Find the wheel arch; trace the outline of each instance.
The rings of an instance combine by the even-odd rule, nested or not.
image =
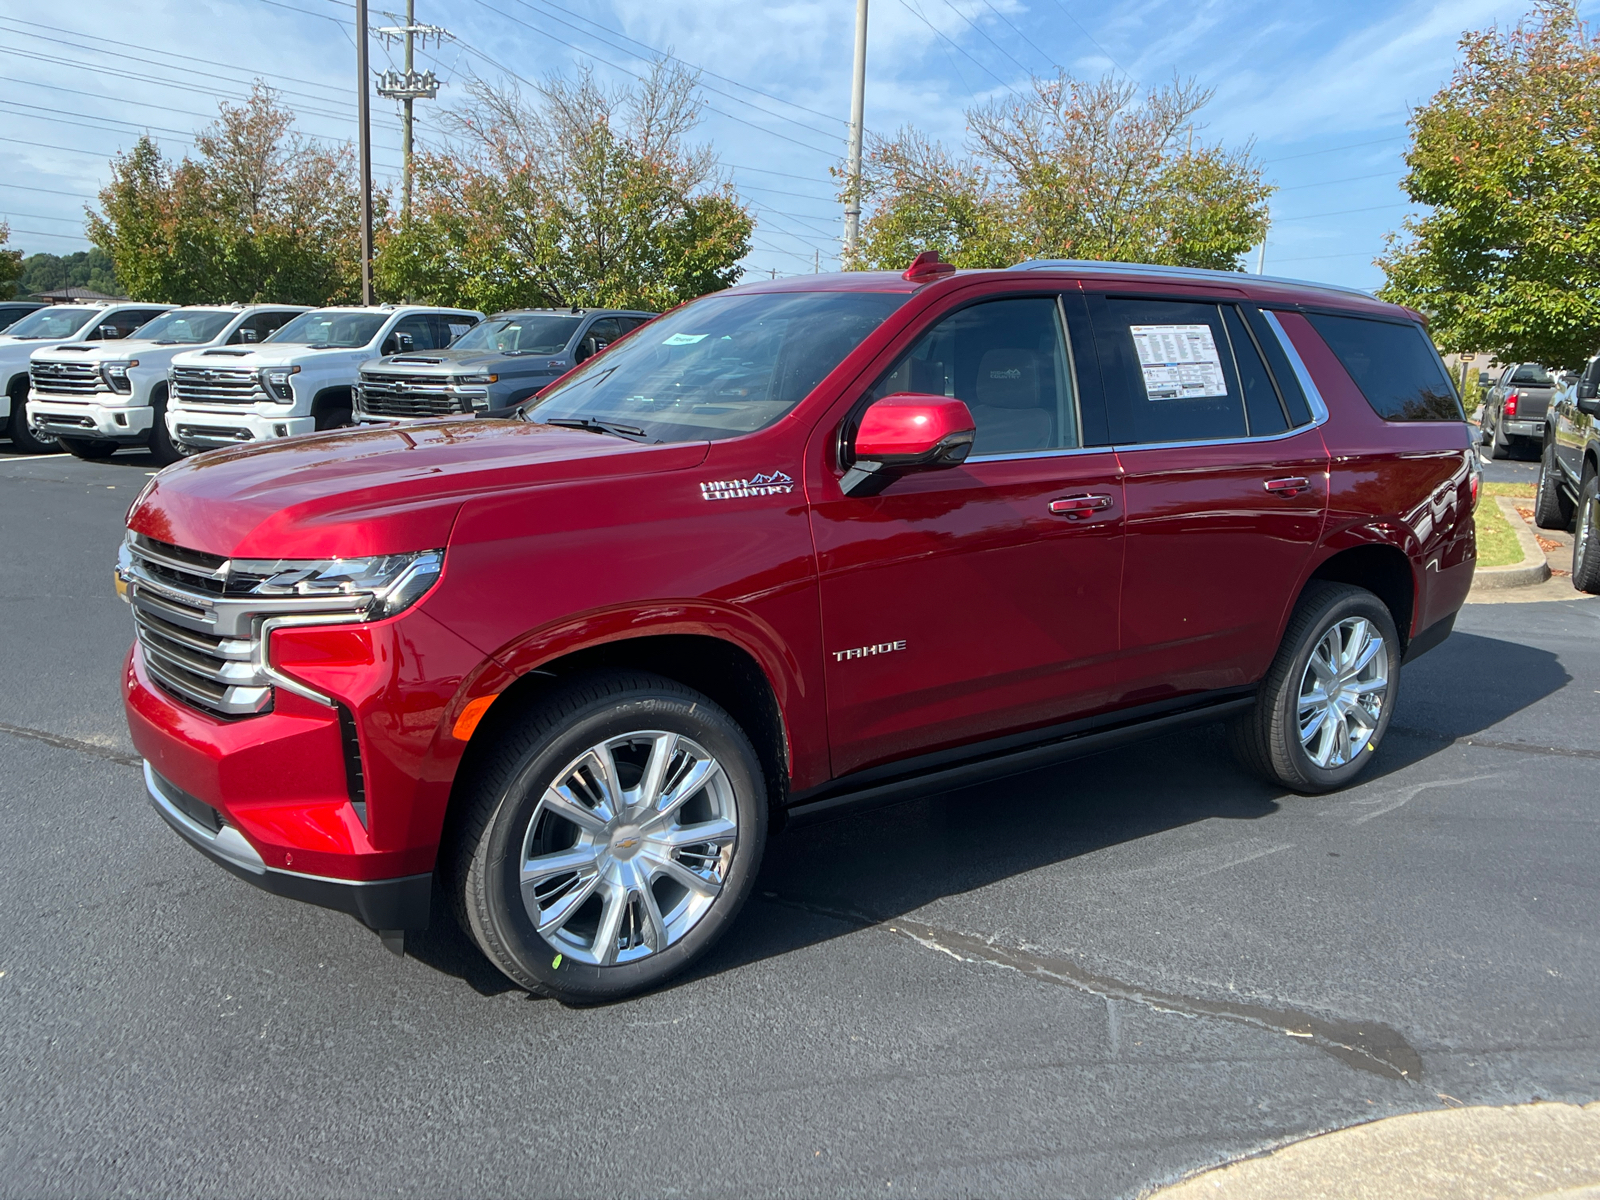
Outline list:
[[[1317,565],[1301,589],[1301,594],[1316,581],[1327,581],[1351,584],[1373,592],[1391,612],[1404,651],[1413,634],[1412,625],[1418,599],[1416,572],[1411,559],[1405,551],[1392,543],[1372,541],[1340,548]]]
[[[353,388],[347,385],[334,385],[322,388],[315,393],[311,402],[310,415],[314,417],[331,408],[347,408],[353,410],[354,399]]]

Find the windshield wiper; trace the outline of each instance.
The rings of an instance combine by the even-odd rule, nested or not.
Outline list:
[[[537,423],[585,429],[628,438],[642,438],[646,436],[646,431],[638,427],[614,422],[602,421],[591,418],[547,418],[543,419],[533,418]]]

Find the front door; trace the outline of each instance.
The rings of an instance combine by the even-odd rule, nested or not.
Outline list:
[[[835,776],[894,759],[1061,721],[1105,706],[1114,686],[1122,548],[1122,488],[1116,456],[1109,448],[1082,449],[1082,389],[1065,333],[1063,306],[1058,296],[1029,296],[981,301],[937,317],[871,390],[871,398],[912,391],[959,397],[972,409],[977,431],[973,452],[962,466],[904,476],[873,497],[844,496],[830,457],[814,452],[809,461],[828,464],[808,484],[819,565],[831,747]],[[1092,496],[1094,507],[1052,504]],[[837,422],[829,422],[815,436],[835,438]]]
[[[1200,691],[1246,685],[1261,677],[1277,649],[1282,623],[1321,531],[1327,500],[1328,461],[1325,444],[1291,378],[1280,382],[1268,368],[1259,338],[1271,335],[1266,325],[1233,303],[1090,296],[1115,441],[1123,468],[1127,511],[1127,552],[1123,590],[1121,703],[1138,704]]]

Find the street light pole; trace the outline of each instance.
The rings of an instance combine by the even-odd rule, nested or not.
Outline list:
[[[1258,255],[1257,269],[1256,273],[1260,275],[1264,273],[1264,264],[1267,240],[1270,230],[1270,208],[1267,213],[1267,220],[1266,225],[1263,231],[1263,236]]]
[[[868,0],[857,0],[851,119],[849,128],[844,243],[844,264],[847,268],[853,265],[858,247],[861,206],[861,168],[864,122],[864,103],[868,10]]]
[[[371,146],[368,67],[368,0],[356,0],[356,37],[358,88],[358,126],[360,181],[361,269],[362,304],[369,306],[374,303],[372,275],[373,239]]]

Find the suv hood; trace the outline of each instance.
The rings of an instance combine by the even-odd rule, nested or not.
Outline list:
[[[339,355],[361,354],[370,355],[370,347],[345,347],[315,350],[304,344],[294,343],[265,343],[252,347],[237,346],[198,348],[184,352],[182,365],[192,366],[259,368],[314,361],[319,354],[334,357]]]
[[[34,351],[44,349],[52,349],[66,345],[77,344],[76,339],[21,339],[0,335],[0,362],[12,364],[25,364]]]
[[[183,353],[204,349],[204,346],[167,344],[146,340],[123,339],[109,342],[46,344],[46,348],[63,351],[62,358],[67,361],[113,362],[146,354],[165,353]]]
[[[128,526],[150,538],[218,555],[263,558],[319,558],[405,552],[446,546],[458,507],[468,498],[560,483],[685,469],[704,460],[709,442],[645,445],[594,432],[513,421],[479,419],[348,430],[209,452],[173,465],[154,478],[130,510]]]
[[[525,361],[533,362],[560,356],[563,352],[553,355],[507,355],[498,351],[445,349],[436,351],[412,352],[390,356],[363,364],[362,370],[409,375],[446,375],[479,372],[489,370],[496,366]]]

